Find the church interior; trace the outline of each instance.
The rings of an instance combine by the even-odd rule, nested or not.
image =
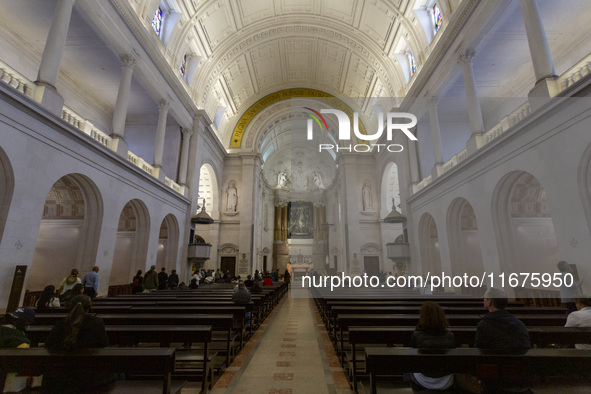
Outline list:
[[[138,270],[176,270],[181,282],[189,283],[195,271],[216,269],[233,277],[278,272],[274,286],[240,336],[240,344],[222,366],[210,375],[211,392],[328,393],[368,392],[374,389],[363,376],[359,384],[337,329],[345,324],[336,317],[330,298],[369,297],[380,308],[380,298],[441,296],[481,306],[485,289],[502,287],[514,307],[562,308],[557,262],[568,261],[571,279],[583,293],[591,294],[591,131],[591,50],[588,0],[4,0],[0,17],[0,275],[0,313],[7,313],[49,285],[58,286],[74,267],[82,276],[99,267],[98,300],[130,296],[132,279]],[[336,289],[302,287],[304,275],[322,277],[366,276],[379,278],[379,285]],[[550,393],[559,390],[590,392],[591,382],[588,377],[550,380],[533,392]],[[408,384],[378,380],[378,392],[410,392]],[[425,279],[425,285],[385,286],[386,280],[411,277]],[[177,391],[188,393],[209,389],[190,383]],[[565,359],[590,365],[591,350],[582,350],[586,357]],[[225,298],[232,287],[217,288]],[[361,369],[369,376],[369,357]]]

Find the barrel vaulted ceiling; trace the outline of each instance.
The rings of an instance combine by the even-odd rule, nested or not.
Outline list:
[[[412,13],[416,0],[223,0],[211,1],[180,0],[163,2],[170,9],[180,13],[179,20],[169,39],[179,41],[166,55],[179,58],[182,53],[193,53],[200,57],[196,78],[190,83],[199,90],[193,95],[197,105],[213,115],[220,106],[226,107],[220,127],[224,129],[221,138],[226,146],[233,125],[244,111],[262,97],[279,90],[293,88],[314,88],[338,97],[351,97],[356,110],[362,112],[370,106],[372,97],[395,97],[401,94],[407,82],[394,54],[410,42],[420,47],[422,37],[418,37],[411,22],[404,16]],[[147,1],[136,3],[136,11],[146,24],[159,1]]]
[[[427,33],[421,14],[435,1],[428,0],[75,0],[57,87],[72,107],[108,134],[121,74],[120,54],[127,50],[140,60],[134,71],[127,122],[141,126],[151,134],[158,118],[158,101],[172,98],[173,104],[168,121],[188,128],[193,120],[186,104],[175,92],[182,88],[197,109],[203,109],[213,121],[223,109],[214,127],[224,147],[228,147],[235,124],[251,105],[271,93],[294,88],[312,88],[337,97],[348,97],[347,103],[360,113],[368,130],[375,130],[373,109],[378,102],[385,111],[396,105],[390,98],[411,94],[462,97],[464,88],[461,73],[456,61],[459,52],[468,48],[477,50],[473,61],[478,94],[482,97],[526,97],[535,80],[518,0],[436,0],[443,13],[443,28],[434,38]],[[28,79],[35,80],[57,0],[4,0],[4,11],[0,16],[2,61],[17,68]],[[587,0],[537,0],[558,75],[587,54],[588,13],[575,11],[588,8]],[[151,23],[158,6],[165,8],[169,22],[160,37],[154,33]],[[186,82],[177,71],[184,55],[194,55],[196,60],[193,77]],[[404,53],[409,49],[413,51],[418,67],[415,77],[409,79]],[[482,101],[484,121],[497,118],[498,103]],[[441,117],[455,120],[465,116],[440,104]]]

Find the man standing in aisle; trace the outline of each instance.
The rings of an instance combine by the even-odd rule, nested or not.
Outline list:
[[[99,268],[98,266],[94,266],[91,271],[87,273],[84,277],[82,281],[84,288],[83,294],[87,295],[92,299],[98,295],[98,289],[99,275],[98,277]]]
[[[161,290],[165,290],[167,285],[168,279],[168,274],[164,271],[166,271],[166,268],[162,266],[160,274],[159,272],[158,275],[158,289]]]
[[[158,279],[158,275],[155,271],[155,265],[152,265],[149,271],[145,273],[144,278],[144,291],[152,291],[157,289],[159,283]]]

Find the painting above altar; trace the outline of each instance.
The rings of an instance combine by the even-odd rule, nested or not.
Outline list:
[[[293,202],[288,204],[288,238],[295,239],[313,239],[313,204],[310,202]]]

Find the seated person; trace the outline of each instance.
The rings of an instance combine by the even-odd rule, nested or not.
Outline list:
[[[522,322],[504,309],[508,304],[508,299],[506,295],[502,290],[492,288],[486,291],[483,302],[484,306],[488,311],[477,325],[475,347],[486,349],[527,349],[531,348],[528,330]]]
[[[527,328],[523,323],[505,309],[508,303],[507,295],[501,290],[494,288],[489,288],[484,295],[483,305],[488,311],[477,325],[475,347],[483,349],[531,349],[531,344]],[[485,385],[485,392],[530,392],[531,380],[526,378],[516,378],[502,381],[488,381]]]
[[[251,293],[254,294],[258,294],[262,293],[262,289],[259,283],[259,281],[255,280],[254,279],[252,288],[250,290]]]
[[[578,311],[572,312],[568,315],[567,320],[565,327],[591,327],[591,299],[583,294],[575,299],[576,309],[577,307]],[[591,349],[591,344],[575,344],[576,349]]]
[[[50,349],[63,349],[100,348],[108,346],[108,339],[104,323],[100,318],[89,312],[91,308],[91,299],[85,295],[78,295],[70,300],[68,317],[55,325],[47,338],[45,346]],[[63,371],[63,375],[55,376],[43,376],[43,392],[77,393],[93,390],[105,384],[116,380],[116,375],[109,373],[103,373],[89,370],[87,374],[78,374],[73,376],[67,371]]]
[[[237,289],[234,292],[232,296],[232,301],[236,304],[240,305],[249,304],[251,301],[251,297],[250,293],[243,282],[241,282],[237,285]],[[250,321],[251,313],[246,311],[245,315],[246,325],[250,325]]]
[[[189,286],[190,289],[198,289],[199,285],[197,278],[192,278],[190,283]]]
[[[40,297],[37,301],[35,305],[38,309],[56,308],[60,307],[60,302],[58,297],[55,297],[55,286],[49,285],[44,288],[43,292]]]
[[[81,284],[76,284],[71,290],[68,295],[66,295],[61,303],[62,305],[63,306],[69,309],[69,303],[71,299],[79,295],[83,294],[84,288],[84,286],[80,283]]]
[[[273,282],[271,278],[267,275],[265,275],[265,277],[263,281],[263,286],[273,286]]]
[[[19,307],[13,312],[5,314],[0,329],[0,348],[6,349],[11,348],[16,348],[25,349],[30,347],[30,340],[26,337],[25,332],[27,328],[33,320],[35,316],[35,311],[27,307]],[[33,380],[26,376],[17,376],[17,373],[10,372],[6,374],[3,392],[17,392],[29,387],[40,386],[41,377],[33,377]]]
[[[254,282],[251,275],[249,275],[248,274],[246,282],[245,280],[244,283],[247,288],[251,288],[254,284]]]
[[[448,330],[449,325],[443,309],[437,303],[431,302],[425,302],[420,308],[420,317],[416,328],[411,337],[411,346],[415,348],[455,348],[455,339],[453,333]],[[405,374],[405,380],[412,382],[414,390],[445,390],[453,386],[453,375],[435,376],[427,376],[420,373]]]

